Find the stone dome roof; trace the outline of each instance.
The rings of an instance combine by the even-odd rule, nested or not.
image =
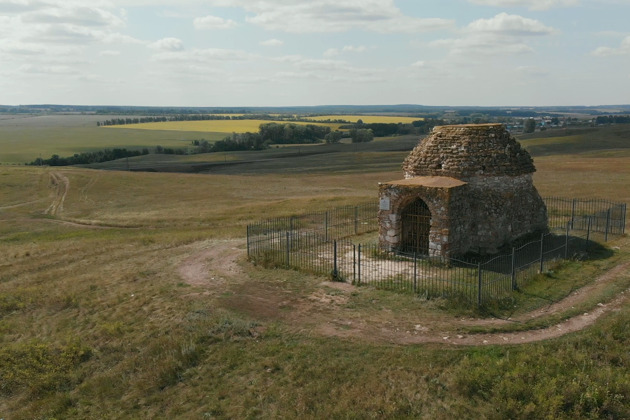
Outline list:
[[[406,179],[418,176],[446,176],[461,179],[480,176],[516,176],[535,172],[535,168],[531,157],[510,134],[502,124],[471,124],[467,125],[436,126],[430,135],[424,139],[416,146],[402,164]]]

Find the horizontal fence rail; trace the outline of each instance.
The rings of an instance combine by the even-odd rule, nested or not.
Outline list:
[[[358,235],[378,231],[377,203],[342,207],[323,212],[267,220],[247,226],[247,244],[248,258],[253,262],[267,266],[290,268],[327,276],[334,280],[349,281],[358,285],[369,285],[382,289],[404,291],[431,297],[443,297],[478,306],[508,296],[534,279],[537,274],[549,271],[558,260],[584,257],[596,241],[607,241],[609,237],[625,234],[626,204],[600,200],[569,199],[552,197],[544,199],[548,209],[550,233],[542,234],[538,239],[512,248],[509,253],[467,261],[454,258],[433,257],[382,250],[377,243],[356,243],[350,240]]]

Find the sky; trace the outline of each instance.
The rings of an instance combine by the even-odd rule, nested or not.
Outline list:
[[[0,0],[0,105],[49,104],[165,106],[281,106],[411,104],[446,106],[502,106],[609,105],[630,103],[630,0],[156,0]]]

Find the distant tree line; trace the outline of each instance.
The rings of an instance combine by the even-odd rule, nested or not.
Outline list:
[[[248,133],[250,132],[241,134],[235,133],[226,137],[222,140],[212,143],[206,140],[193,140],[192,144],[196,147],[195,153],[210,153],[230,151],[262,150],[268,147],[268,143],[264,141],[259,133]]]
[[[374,137],[382,137],[403,135],[426,134],[430,132],[434,126],[446,124],[444,120],[440,119],[427,118],[422,120],[413,121],[412,123],[363,123],[360,118],[355,124],[341,126],[340,129],[347,129],[351,131],[355,129],[371,130]]]
[[[130,124],[149,123],[173,121],[191,121],[214,120],[229,120],[233,118],[230,116],[221,115],[199,114],[190,115],[186,114],[176,114],[178,115],[164,116],[166,115],[156,116],[137,117],[131,118],[132,117],[120,118],[115,118],[101,122],[97,122],[97,126],[102,126],[123,125]]]
[[[149,150],[146,148],[142,150],[128,150],[124,148],[116,148],[112,149],[107,149],[99,151],[76,154],[70,157],[61,157],[56,154],[52,155],[50,159],[36,158],[30,165],[40,166],[44,165],[53,166],[66,166],[84,164],[98,163],[131,157],[149,154]]]
[[[259,133],[263,142],[278,144],[288,144],[311,143],[315,143],[325,139],[326,135],[331,132],[330,127],[321,125],[309,124],[305,125],[288,123],[289,124],[268,123],[259,125]]]
[[[173,115],[163,115],[136,117],[114,118],[100,122],[97,122],[97,126],[107,126],[161,122],[184,121],[230,120],[263,120],[284,121],[307,122],[314,122],[308,117],[302,117],[294,115],[280,115],[258,114],[230,115],[202,114],[177,114]],[[342,119],[328,119],[317,122],[338,123],[347,123],[347,121]]]
[[[607,116],[598,116],[595,121],[597,125],[612,124],[626,124],[630,123],[630,115],[611,115]]]

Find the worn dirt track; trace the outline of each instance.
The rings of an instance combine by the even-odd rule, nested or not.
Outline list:
[[[480,327],[494,328],[535,319],[540,319],[565,312],[586,299],[595,288],[605,287],[608,282],[630,272],[630,261],[620,264],[598,277],[595,281],[547,307],[526,313],[512,319],[461,319],[445,317],[435,322],[418,319],[416,324],[410,327],[408,323],[396,323],[395,317],[386,320],[364,319],[344,315],[343,305],[348,301],[348,296],[358,289],[351,284],[323,282],[320,289],[307,297],[293,296],[278,296],[281,292],[267,289],[254,279],[249,277],[239,264],[244,264],[243,240],[225,240],[221,241],[206,241],[195,245],[194,253],[181,262],[177,268],[178,273],[185,282],[191,285],[201,287],[203,295],[214,295],[219,291],[230,289],[236,292],[230,301],[233,307],[246,308],[249,314],[266,318],[277,318],[286,322],[291,328],[321,335],[385,343],[403,344],[437,343],[474,346],[493,345],[509,345],[535,342],[555,338],[592,326],[602,315],[618,310],[629,301],[630,289],[621,293],[610,302],[598,304],[587,312],[567,319],[549,327],[515,332],[462,334],[457,332],[463,328]],[[336,289],[340,294],[332,295],[325,293],[325,289]],[[277,307],[290,309],[278,312]]]
[[[49,207],[44,211],[44,214],[55,216],[63,212],[63,206],[68,192],[70,187],[70,181],[66,176],[59,172],[50,172],[50,178],[51,186],[54,190],[53,196],[53,200]]]

